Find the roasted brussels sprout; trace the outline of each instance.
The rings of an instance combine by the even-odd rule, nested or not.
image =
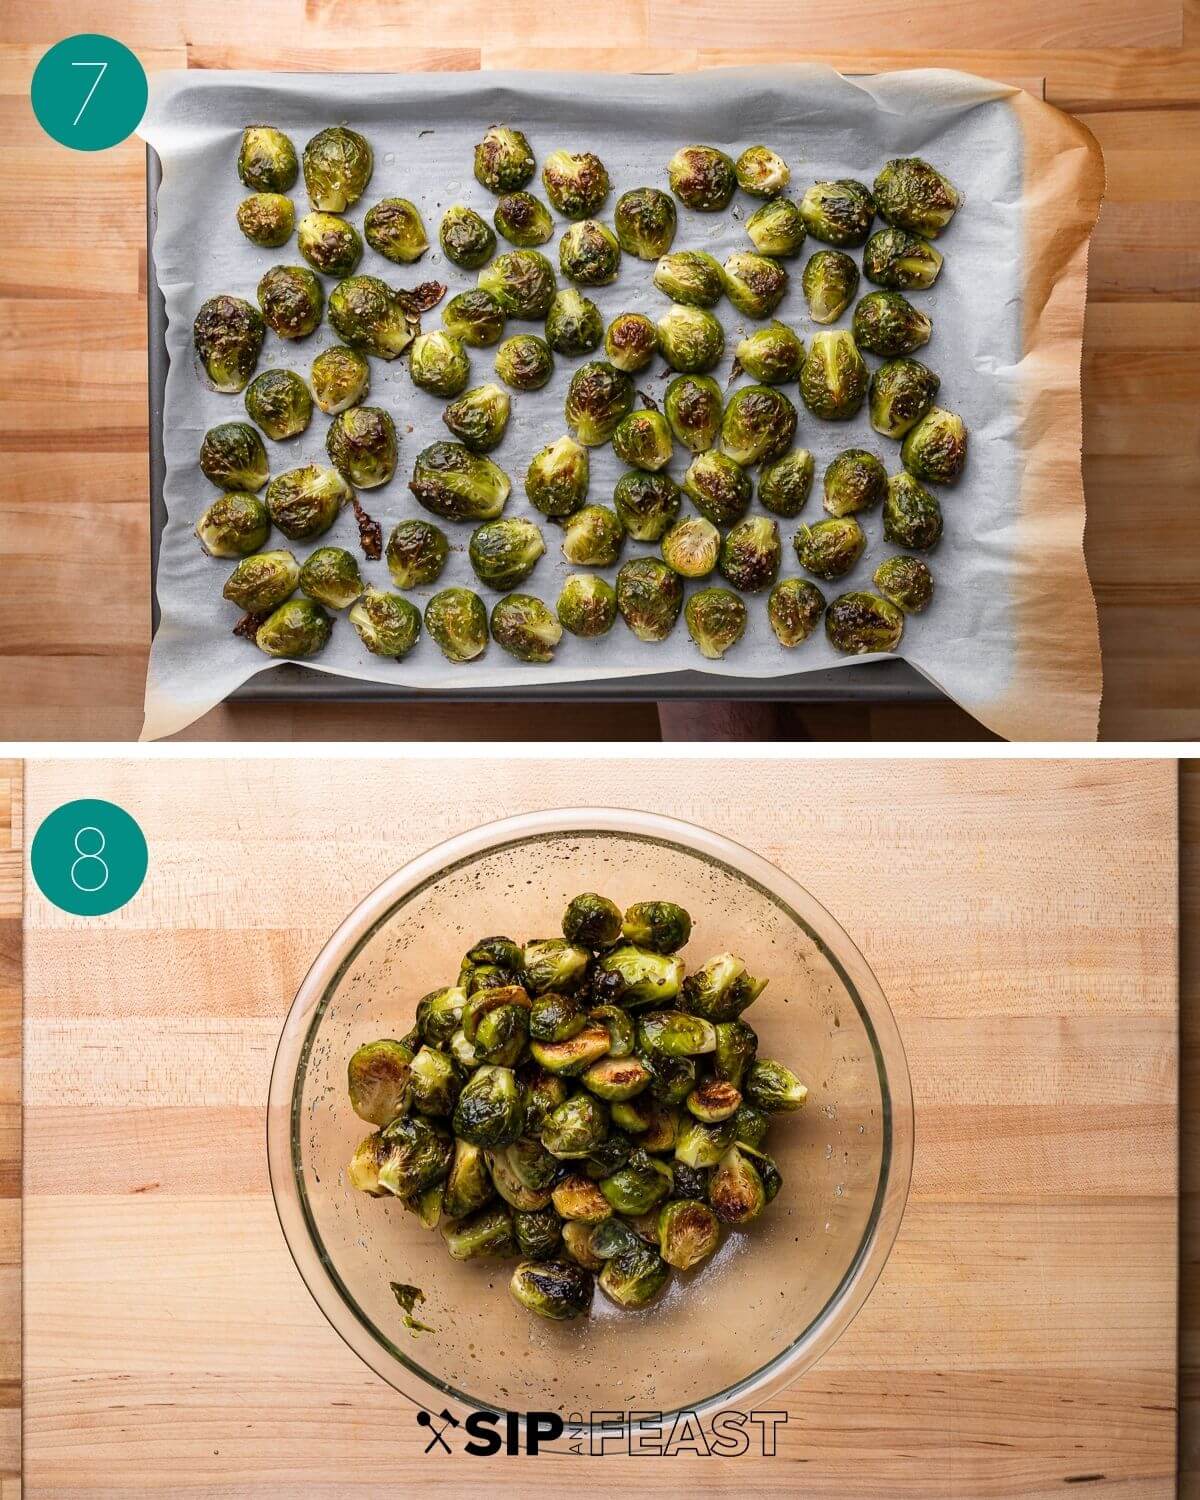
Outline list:
[[[689,306],[712,307],[719,301],[724,291],[724,277],[720,263],[705,251],[683,250],[664,255],[659,260],[653,274],[653,284],[674,302]]]
[[[533,1059],[549,1073],[569,1077],[576,1077],[608,1051],[609,1033],[603,1025],[588,1022],[583,1030],[558,1042],[548,1043],[533,1041],[530,1048]]]
[[[614,213],[615,230],[622,250],[642,260],[654,260],[668,251],[673,241],[677,225],[677,214],[672,199],[659,189],[645,187],[627,191],[618,199]]]
[[[347,1168],[347,1178],[352,1188],[374,1197],[382,1197],[386,1190],[379,1185],[379,1168],[381,1164],[384,1146],[381,1131],[374,1131],[360,1142]]]
[[[278,248],[288,241],[295,225],[294,206],[290,198],[277,193],[255,193],[243,200],[235,211],[239,229],[251,242],[263,248]]]
[[[748,317],[765,318],[775,311],[786,292],[788,283],[788,273],[778,262],[755,252],[739,251],[730,255],[724,263],[723,272],[726,295],[736,308]]]
[[[311,420],[312,398],[302,378],[291,371],[279,369],[264,372],[256,376],[247,388],[244,399],[248,415],[272,440],[283,441],[304,432]]]
[[[546,318],[546,340],[555,352],[569,356],[576,356],[594,351],[603,339],[604,327],[602,317],[595,303],[574,288],[568,288],[556,294]]]
[[[842,518],[875,508],[882,503],[887,491],[887,474],[883,464],[876,456],[862,449],[852,448],[840,452],[826,468],[823,483],[824,494],[823,507],[831,516]]]
[[[552,1201],[557,1212],[563,1219],[593,1225],[611,1217],[613,1210],[595,1182],[581,1173],[571,1173],[557,1181],[552,1191]]]
[[[493,1196],[493,1185],[482,1148],[458,1137],[454,1144],[454,1156],[444,1184],[443,1210],[452,1219],[464,1218],[485,1206]]]
[[[299,167],[295,149],[289,137],[283,131],[264,125],[251,125],[243,130],[237,161],[238,177],[248,188],[264,193],[288,193],[296,181]]]
[[[504,309],[490,292],[477,288],[457,294],[448,302],[442,313],[443,323],[447,332],[461,343],[474,347],[485,347],[495,344],[503,334],[507,319]]]
[[[435,582],[443,570],[448,556],[449,546],[444,533],[432,523],[416,519],[400,522],[392,531],[385,550],[386,562],[393,581],[399,588],[408,589]]]
[[[815,239],[839,247],[851,247],[861,245],[866,241],[875,215],[875,203],[869,190],[861,182],[846,179],[814,183],[806,192],[800,204],[800,213],[808,233]]]
[[[746,606],[737,594],[720,587],[708,587],[690,595],[684,610],[685,622],[689,635],[703,656],[712,659],[721,659],[727,650],[741,639],[746,627],[747,615]]]
[[[581,1266],[564,1261],[530,1259],[517,1266],[510,1283],[511,1294],[519,1305],[541,1317],[556,1321],[564,1321],[580,1316],[588,1311],[593,1295],[593,1278]],[[520,1227],[518,1223],[518,1241],[520,1237]]]
[[[834,250],[821,250],[813,254],[806,263],[802,278],[802,287],[812,318],[819,324],[829,324],[835,322],[849,306],[855,295],[859,282],[859,270],[852,258],[843,252]]]
[[[485,605],[479,595],[465,588],[451,587],[440,592],[429,601],[424,612],[425,629],[450,662],[464,662],[476,658],[485,651],[488,641],[488,619]]]
[[[714,447],[719,432],[723,406],[720,388],[712,376],[694,374],[676,376],[667,386],[664,398],[664,410],[676,440],[695,454]]]
[[[643,471],[629,471],[619,480],[614,490],[614,503],[617,514],[626,532],[636,540],[650,542],[659,541],[672,524],[679,511],[681,501],[679,488],[666,473],[651,474]]]
[[[536,1141],[518,1141],[501,1150],[488,1153],[488,1166],[496,1192],[511,1207],[524,1212],[534,1212],[546,1209],[551,1201],[550,1187],[558,1172],[558,1162]],[[521,1158],[535,1165],[534,1175],[541,1181],[541,1174],[536,1165],[539,1160],[552,1163],[550,1175],[540,1186],[534,1187],[525,1181],[526,1169],[517,1170]],[[535,1150],[539,1155],[535,1158],[532,1154]]]
[[[675,1160],[686,1166],[699,1170],[715,1167],[733,1142],[735,1123],[731,1119],[712,1126],[693,1119],[681,1131],[675,1147]]]
[[[516,1141],[522,1133],[524,1111],[520,1094],[513,1071],[507,1067],[486,1064],[479,1067],[464,1086],[456,1104],[453,1117],[453,1128],[455,1136],[472,1144],[493,1150]]]
[[[564,1078],[545,1070],[533,1063],[526,1063],[521,1071],[522,1093],[525,1111],[525,1128],[527,1133],[537,1134],[548,1115],[569,1096],[569,1087]],[[544,1151],[538,1141],[539,1150]]]
[[[689,1270],[711,1255],[716,1248],[719,1238],[719,1223],[711,1210],[705,1203],[689,1200],[680,1201],[674,1200],[662,1205],[659,1215],[659,1247],[662,1258],[668,1265],[680,1270]]]
[[[752,487],[750,476],[733,458],[722,452],[711,450],[697,455],[684,475],[683,487],[701,514],[717,526],[729,526],[745,515],[751,499]]]
[[[420,635],[421,617],[419,610],[401,595],[369,588],[351,609],[348,617],[363,644],[374,655],[401,660],[414,647]]]
[[[532,249],[505,252],[479,272],[478,287],[491,293],[510,317],[528,320],[545,319],[558,286],[553,268],[542,252]]]
[[[304,258],[313,269],[323,274],[343,278],[352,274],[362,257],[362,242],[358,230],[338,215],[314,210],[303,216],[297,226],[297,247]]]
[[[465,1219],[446,1221],[441,1230],[449,1255],[458,1261],[484,1257],[509,1257],[516,1253],[517,1247],[511,1214],[505,1205],[497,1205],[480,1209]]]
[[[804,357],[804,345],[801,339],[782,322],[772,321],[769,325],[742,339],[736,347],[735,353],[738,364],[756,381],[770,385],[782,384],[797,380]]]
[[[747,973],[744,961],[732,953],[722,953],[709,960],[685,979],[682,992],[684,1005],[689,1012],[708,1021],[717,1023],[734,1020],[754,1001],[766,986],[767,981],[754,978]],[[716,1037],[714,1032],[713,1047],[715,1051]]]
[[[551,238],[554,231],[553,220],[547,207],[535,196],[525,191],[517,191],[500,196],[493,217],[496,230],[515,246],[525,248],[541,245]]]
[[[609,898],[593,893],[583,893],[573,898],[566,909],[562,921],[564,937],[568,943],[597,950],[614,946],[622,934],[622,912]]]
[[[639,1094],[647,1088],[652,1078],[650,1071],[640,1059],[631,1055],[620,1058],[607,1055],[589,1066],[580,1077],[585,1088],[607,1102],[625,1102]]]
[[[448,1042],[460,1025],[462,1009],[466,999],[465,991],[461,987],[453,986],[440,988],[429,993],[418,1003],[416,1014],[417,1030],[424,1041],[437,1045]]]
[[[590,1238],[590,1248],[601,1264],[623,1252],[637,1247],[642,1243],[636,1230],[623,1219],[611,1216],[592,1227]]]
[[[607,1137],[610,1119],[607,1107],[601,1100],[585,1092],[579,1092],[553,1110],[542,1126],[541,1142],[550,1153],[562,1160],[580,1159],[588,1156]]]
[[[906,436],[901,448],[901,459],[906,469],[917,479],[942,484],[952,484],[961,474],[966,462],[967,446],[967,431],[960,415],[932,405]]]
[[[672,1183],[671,1169],[666,1163],[655,1160],[643,1150],[636,1150],[626,1165],[599,1182],[601,1192],[617,1213],[635,1216],[650,1212],[669,1195]]]
[[[697,1077],[697,1066],[691,1057],[678,1058],[659,1053],[647,1053],[642,1056],[654,1074],[654,1081],[650,1087],[651,1095],[666,1109],[673,1109],[682,1103],[695,1085]],[[675,1130],[677,1149],[679,1130]]]
[[[245,612],[257,613],[272,610],[289,598],[295,592],[301,571],[291,552],[286,550],[276,550],[247,556],[236,566],[223,587],[223,597]]]
[[[515,593],[504,596],[493,608],[491,615],[491,634],[496,643],[518,660],[534,663],[545,663],[552,660],[555,648],[562,638],[562,629],[556,617],[540,599],[524,594]]]
[[[723,452],[737,464],[747,466],[777,457],[786,451],[795,435],[797,420],[796,406],[781,392],[767,385],[753,385],[738,389],[729,400],[722,419],[721,440]]]
[[[746,225],[748,235],[759,253],[775,257],[789,258],[797,255],[803,247],[807,232],[799,206],[789,198],[779,197],[763,204],[751,215]]]
[[[479,214],[469,207],[460,204],[451,206],[443,216],[439,230],[439,242],[448,259],[463,269],[477,270],[489,261],[496,250],[496,237],[493,230]]]
[[[666,467],[672,455],[672,438],[669,425],[665,417],[656,410],[639,410],[627,414],[617,426],[612,439],[614,453],[623,463],[650,472],[656,472]]]
[[[799,514],[806,503],[811,490],[814,473],[813,455],[807,449],[796,449],[771,462],[765,463],[760,470],[758,484],[758,499],[765,509],[778,516],[792,518]]]
[[[705,212],[723,211],[731,200],[737,185],[736,169],[732,160],[727,154],[712,146],[694,145],[679,149],[668,164],[668,179],[671,190],[690,209]]]
[[[610,190],[609,176],[601,160],[591,152],[574,155],[564,150],[555,150],[546,158],[541,175],[542,184],[553,206],[569,219],[582,220],[594,214],[604,201]]]
[[[851,592],[837,597],[828,606],[825,617],[826,636],[834,648],[848,654],[886,653],[894,651],[900,642],[904,625],[904,613],[889,601],[867,592]]]
[[[899,439],[913,427],[929,409],[940,385],[938,376],[917,360],[905,357],[889,361],[876,369],[871,378],[869,398],[870,421],[873,428],[882,435]]]
[[[549,1191],[562,1175],[561,1164],[538,1140],[532,1137],[533,1128],[530,1124],[527,1110],[526,1121],[527,1135],[505,1149],[505,1159],[512,1176],[525,1187],[539,1192],[546,1191],[549,1203]]]
[[[673,954],[687,944],[691,933],[691,919],[689,913],[679,905],[668,901],[657,900],[635,903],[627,909],[621,923],[620,931],[626,942],[642,949],[659,954]]]
[[[587,450],[567,435],[539,450],[530,463],[525,476],[525,490],[530,503],[545,516],[558,518],[570,515],[582,505],[587,495],[590,465]]]
[[[750,1026],[739,1020],[715,1023],[716,1045],[714,1056],[714,1072],[717,1079],[732,1085],[735,1090],[740,1090],[746,1072],[756,1058],[758,1041],[756,1034]],[[740,1096],[725,1113],[714,1114],[715,1103],[712,1097],[699,1102],[704,1112],[694,1104],[690,1095],[687,1106],[696,1117],[714,1123],[735,1113],[742,1103]]]
[[[749,194],[765,198],[772,198],[786,190],[790,180],[790,170],[784,160],[774,151],[763,145],[755,145],[744,150],[738,158],[735,169],[738,185]]]
[[[707,1124],[718,1124],[731,1118],[736,1112],[742,1101],[740,1092],[731,1081],[719,1078],[711,1078],[700,1084],[687,1096],[686,1107],[695,1118]]]
[[[351,553],[340,547],[327,546],[316,549],[305,561],[299,572],[299,587],[306,596],[318,603],[335,610],[347,609],[363,592],[365,587],[357,561]]]
[[[329,320],[335,332],[351,349],[387,360],[396,359],[412,341],[419,328],[419,322],[406,308],[402,299],[383,281],[373,276],[357,275],[344,279],[334,289],[329,298]]]
[[[406,264],[417,261],[428,248],[427,234],[419,212],[409,200],[397,197],[383,199],[371,207],[365,216],[363,231],[367,242],[375,251],[394,263]],[[360,244],[353,261],[344,271],[331,266],[329,270],[335,274],[349,275],[362,251]]]
[[[856,305],[852,328],[854,339],[859,348],[884,358],[894,358],[911,353],[929,341],[933,326],[927,315],[913,307],[903,295],[897,292],[877,291],[866,294]]]
[[[256,646],[267,655],[278,658],[305,659],[318,654],[328,642],[333,627],[329,616],[317,605],[306,599],[292,599],[278,606],[259,627],[255,635]]]
[[[522,131],[510,126],[497,124],[490,127],[474,150],[474,175],[481,185],[497,194],[513,192],[525,187],[532,177],[535,169],[535,160],[527,138]]]
[[[662,1053],[669,1057],[691,1057],[712,1052],[715,1048],[715,1032],[713,1026],[703,1017],[681,1011],[655,1010],[644,1015],[639,1019],[638,1038],[640,1047],[646,1051]]]
[[[502,343],[496,353],[495,367],[497,375],[512,388],[524,391],[533,391],[543,388],[552,376],[554,365],[552,352],[546,341],[532,334],[520,334],[509,337]]]
[[[912,550],[925,551],[935,546],[942,536],[943,521],[939,502],[913,476],[905,472],[889,477],[883,509],[883,530],[885,540]]]
[[[265,505],[256,495],[233,491],[221,495],[205,510],[197,524],[195,534],[208,556],[222,558],[243,557],[258,550],[266,542],[270,529],[270,518]]]
[[[244,422],[228,422],[209,429],[202,441],[199,456],[199,466],[203,475],[214,484],[225,489],[253,493],[261,489],[269,477],[268,461],[262,440],[255,428]]]
[[[622,1308],[637,1309],[649,1305],[660,1292],[670,1276],[670,1269],[656,1250],[646,1245],[640,1245],[606,1261],[597,1279],[600,1287],[607,1297]]]
[[[514,1211],[513,1218],[515,1235],[519,1251],[530,1258],[526,1265],[531,1272],[544,1274],[551,1259],[560,1249],[562,1237],[562,1222],[551,1206],[539,1211]],[[517,1300],[534,1311],[539,1311],[550,1304],[544,1299],[536,1306],[524,1297],[518,1296]],[[544,1279],[541,1285],[561,1293],[563,1286],[561,1275],[552,1283]],[[527,1294],[531,1287],[540,1283],[535,1278],[521,1282]],[[573,1313],[548,1313],[541,1311],[542,1316],[567,1317]],[[587,1294],[590,1299],[591,1283],[587,1278]],[[570,1270],[582,1275],[577,1266],[569,1266]],[[586,1312],[586,1300],[580,1310]],[[557,1306],[566,1305],[560,1301]]]
[[[629,944],[625,944],[598,958],[596,967],[599,973],[614,980],[615,997],[626,1007],[671,1001],[678,995],[683,978],[683,962],[672,955],[663,955]]]
[[[306,189],[314,208],[340,214],[361,197],[371,177],[373,168],[373,154],[369,143],[356,131],[340,126],[322,130],[305,145],[303,156],[303,170]]]
[[[321,321],[324,299],[320,283],[312,271],[305,267],[277,266],[267,271],[258,283],[257,296],[263,320],[279,337],[289,340],[304,338],[314,331]]]
[[[863,252],[863,272],[868,280],[882,287],[893,290],[926,289],[934,283],[942,265],[942,256],[934,246],[920,236],[898,228],[888,228],[872,235]]]
[[[610,324],[604,339],[604,349],[610,363],[619,370],[628,373],[636,373],[648,365],[658,347],[657,332],[651,320],[642,314],[627,312],[618,315]]]
[[[265,334],[264,320],[258,310],[242,299],[225,295],[207,299],[198,311],[193,328],[194,343],[197,354],[214,389],[225,394],[238,393],[244,389],[254,371]]]
[[[445,408],[442,419],[450,432],[472,451],[478,453],[488,452],[499,444],[507,427],[510,411],[510,398],[502,388],[494,383],[489,382],[465,392]]]
[[[397,459],[397,437],[391,416],[384,409],[368,406],[355,406],[336,416],[326,433],[326,448],[331,461],[344,478],[357,488],[374,488],[388,482],[394,473]]]
[[[331,527],[342,507],[353,500],[353,492],[349,484],[335,469],[309,465],[286,472],[274,478],[267,489],[266,503],[273,522],[289,540],[305,540],[322,534]]]
[[[563,529],[562,552],[569,562],[577,566],[609,566],[618,561],[624,539],[624,530],[615,512],[608,507],[597,505],[587,505],[565,518]]]
[[[573,635],[583,638],[594,638],[607,633],[615,622],[617,607],[615,591],[607,581],[595,575],[571,574],[565,581],[556,606],[556,611],[560,624]]]
[[[656,642],[666,639],[679,617],[683,601],[683,587],[679,576],[658,559],[641,557],[624,564],[618,572],[616,590],[618,609],[626,624],[638,639],[644,642]]]
[[[417,335],[412,343],[410,351],[410,373],[415,385],[437,396],[454,397],[464,390],[470,377],[470,361],[465,349],[458,339],[443,329]]]
[[[602,286],[610,284],[617,278],[620,260],[620,246],[613,232],[604,225],[593,219],[585,219],[570,227],[563,235],[559,245],[559,262],[563,273],[577,283],[589,286]]]
[[[724,332],[720,323],[711,312],[701,308],[674,303],[658,321],[657,328],[659,350],[672,368],[683,373],[706,372],[719,362],[724,352]]]
[[[740,1145],[744,1145],[756,1150],[762,1146],[769,1131],[771,1120],[769,1114],[743,1101],[734,1118],[734,1140]]]
[[[383,1129],[382,1154],[379,1175],[379,1185],[397,1197],[410,1198],[447,1176],[453,1157],[453,1140],[441,1128],[419,1117],[407,1115],[395,1119]]]
[[[427,447],[418,455],[409,488],[423,507],[444,519],[481,521],[495,519],[503,509],[511,488],[509,477],[487,457],[472,452],[461,444],[438,442]]]
[[[798,530],[794,539],[795,551],[800,564],[805,570],[826,581],[838,579],[850,571],[862,556],[866,546],[866,536],[857,520],[850,515],[822,520],[812,526],[802,525]]]
[[[701,516],[689,516],[675,523],[662,539],[661,552],[664,561],[677,573],[686,578],[702,578],[712,573],[717,564],[721,542],[720,532],[712,522]]]
[[[960,203],[960,195],[946,177],[923,159],[911,157],[889,160],[874,181],[874,196],[879,214],[892,226],[933,239],[948,225]]]
[[[341,345],[321,352],[314,360],[311,369],[311,381],[313,398],[320,409],[328,415],[337,415],[364,400],[369,388],[369,363],[363,355]]]
[[[715,1216],[723,1222],[736,1225],[745,1225],[760,1216],[768,1201],[763,1181],[755,1164],[743,1148],[734,1143],[721,1157],[709,1181],[709,1201]]]
[[[879,564],[873,576],[873,582],[881,594],[890,602],[907,613],[917,613],[923,611],[931,601],[934,593],[934,579],[926,563],[920,559],[906,556],[894,556]]]
[[[533,1000],[529,1020],[529,1034],[532,1040],[544,1043],[566,1041],[584,1029],[587,1024],[587,1011],[584,1003],[578,994],[565,995],[548,992]]]
[[[602,361],[592,361],[584,365],[572,375],[565,402],[565,416],[568,427],[580,443],[588,447],[600,446],[611,438],[622,418],[632,409],[634,396],[633,383],[627,374]]]
[[[756,1107],[769,1113],[788,1112],[802,1108],[807,1100],[808,1090],[790,1069],[775,1060],[758,1060],[750,1067],[746,1076],[744,1092],[748,1101]]]
[[[849,331],[823,331],[814,335],[800,375],[800,392],[806,406],[813,415],[823,420],[836,421],[851,419],[859,411],[867,394],[868,376],[866,367]]]
[[[769,586],[777,576],[782,556],[778,524],[773,518],[754,516],[738,522],[726,534],[721,544],[719,566],[724,577],[736,588],[745,592],[758,592]],[[743,612],[742,621],[744,627],[745,617]]]
[[[491,588],[502,591],[510,590],[530,576],[538,560],[546,550],[540,529],[526,518],[508,518],[484,523],[472,533],[468,549],[470,564],[480,581]]]

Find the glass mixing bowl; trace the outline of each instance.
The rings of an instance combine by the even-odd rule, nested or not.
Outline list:
[[[450,839],[400,869],[355,907],[322,950],[291,1007],[276,1054],[269,1098],[268,1149],[273,1196],[287,1243],[309,1291],[339,1334],[375,1372],[426,1410],[550,1411],[587,1420],[592,1412],[709,1412],[720,1406],[749,1410],[806,1370],[848,1326],[879,1276],[900,1225],[910,1178],[914,1130],[910,1082],[899,1032],[879,985],[847,934],[808,892],[764,859],[715,833],[640,811],[548,810],[499,821]],[[770,984],[746,1015],[760,1038],[759,1055],[787,1062],[810,1087],[807,1109],[775,1118],[767,1145],[783,1175],[781,1194],[745,1232],[727,1231],[715,1256],[692,1272],[673,1275],[665,1295],[640,1313],[618,1310],[597,1290],[590,1317],[558,1325],[530,1316],[507,1293],[513,1262],[450,1260],[442,1240],[394,1201],[370,1198],[348,1186],[346,1165],[367,1128],[351,1111],[345,1088],[347,1060],[362,1042],[409,1031],[420,996],[455,979],[463,951],[480,935],[555,936],[570,897],[599,890],[621,906],[657,896],[683,904],[694,919],[687,966],[729,949]],[[417,1315],[436,1332],[412,1334],[389,1285],[394,1281],[424,1289]]]

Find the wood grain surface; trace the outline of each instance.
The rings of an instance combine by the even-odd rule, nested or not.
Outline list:
[[[22,795],[21,762],[0,758],[0,1500],[18,1500],[20,1489],[21,1449],[21,1050]]]
[[[0,739],[130,739],[138,733],[148,634],[143,150],[136,140],[94,158],[64,151],[39,132],[28,105],[29,76],[42,50],[72,30],[109,31],[136,49],[147,67],[403,70],[523,66],[665,70],[783,59],[823,60],[852,71],[947,64],[1032,87],[1084,120],[1105,148],[1109,195],[1093,243],[1083,381],[1089,563],[1100,608],[1106,684],[1101,733],[1113,739],[1196,738],[1200,733],[1200,386],[1200,16],[1194,0],[1011,0],[1003,6],[908,0],[901,30],[878,0],[738,0],[607,0],[602,49],[580,46],[578,8],[564,0],[519,0],[501,5],[439,0],[412,7],[381,0],[262,0],[240,7],[209,0],[9,0],[0,19],[0,110],[15,180],[11,189],[39,211],[11,215],[0,248],[0,433],[8,478],[0,508]],[[556,709],[439,705],[384,708],[244,705],[218,708],[187,733],[210,739],[646,739],[660,734],[652,705]],[[977,738],[985,731],[953,706],[811,708],[745,721],[682,720],[691,735],[912,739]]]
[[[447,1494],[615,1486],[624,1494],[801,1492],[826,1497],[1052,1496],[1068,1485],[1137,1500],[1173,1495],[1176,1458],[1176,774],[1173,762],[841,762],[405,761],[89,762],[86,792],[120,802],[140,819],[152,851],[149,878],[135,901],[106,920],[79,922],[25,893],[25,1453],[27,1493],[71,1498],[139,1495],[349,1497],[395,1487]],[[756,848],[814,891],[862,946],[897,1014],[914,1078],[917,1147],[912,1192],[897,1245],[876,1290],[841,1342],[790,1391],[778,1458],[748,1462],[606,1458],[602,1472],[578,1458],[511,1459],[488,1466],[421,1456],[427,1437],[401,1398],[359,1364],[325,1323],[294,1271],[275,1219],[266,1177],[263,1122],[270,1059],[290,998],[313,955],[351,904],[416,851],[472,824],[536,807],[577,804],[581,782],[594,803],[646,807],[701,822]],[[26,827],[81,790],[80,764],[43,762],[26,768]]]

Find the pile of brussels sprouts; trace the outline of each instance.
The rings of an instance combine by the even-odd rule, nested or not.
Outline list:
[[[529,190],[538,163],[524,133],[493,125],[475,148],[475,179],[496,197],[491,221],[461,202],[445,209],[436,237],[446,261],[477,278],[441,307],[442,328],[423,330],[421,319],[449,289],[431,281],[406,291],[361,268],[365,248],[394,265],[415,265],[430,247],[420,212],[407,198],[385,198],[368,207],[360,230],[343,215],[364,196],[373,172],[371,144],[346,126],[321,130],[298,155],[285,133],[261,124],[244,130],[237,171],[251,193],[237,209],[238,227],[257,246],[279,250],[295,235],[300,264],[271,265],[258,283],[257,305],[225,293],[205,301],[194,322],[195,349],[215,391],[243,395],[248,421],[224,421],[204,435],[199,467],[221,493],[200,516],[196,535],[211,557],[238,560],[222,592],[246,616],[236,628],[271,656],[307,658],[322,650],[342,609],[369,652],[399,660],[426,630],[452,663],[479,658],[491,639],[522,662],[550,662],[565,630],[582,639],[606,635],[619,616],[640,641],[664,641],[680,618],[702,655],[718,659],[745,634],[749,596],[766,594],[766,616],[781,646],[799,646],[824,618],[828,640],[843,653],[889,652],[899,645],[906,615],[928,607],[935,583],[924,557],[942,537],[942,508],[930,485],[953,485],[964,469],[968,436],[961,416],[937,404],[940,377],[913,355],[932,337],[932,321],[904,295],[933,285],[943,261],[932,241],[951,223],[960,195],[941,172],[918,157],[887,161],[870,188],[855,180],[816,181],[795,201],[785,160],[764,145],[732,157],[712,146],[685,146],[666,165],[666,187],[635,187],[615,199],[611,225],[598,219],[613,191],[598,155],[552,150],[541,165],[542,198]],[[368,403],[372,360],[405,357],[414,386],[444,399],[447,436],[416,454],[407,488],[427,518],[406,516],[391,529],[384,556],[392,588],[376,588],[347,548],[321,544],[302,560],[271,538],[312,545],[352,505],[365,538],[373,528],[355,493],[388,484],[398,465],[398,435],[392,414]],[[513,479],[491,455],[503,442],[512,404],[547,385],[558,359],[579,360],[566,391],[563,434],[526,461],[523,492],[572,567],[554,607],[523,589],[548,547],[544,525],[504,514]],[[873,431],[898,446],[895,472],[873,451],[848,447],[822,473],[823,518],[798,524],[791,543],[804,577],[780,577],[785,551],[779,523],[800,517],[815,481],[814,454],[797,443],[797,396],[811,419],[846,422],[867,405]],[[700,215],[725,212],[738,188],[762,202],[744,222],[749,245],[719,262],[703,249],[675,248],[681,206]],[[648,262],[665,305],[657,320],[628,310],[606,322],[587,290],[614,283],[629,260]],[[481,587],[501,593],[490,610],[474,588],[444,587],[420,611],[405,592],[437,583],[452,548],[441,523],[470,525],[466,556]],[[816,581],[832,584],[852,571],[868,545],[861,519],[879,509],[884,540],[904,550],[878,563],[873,592],[849,591],[828,602]],[[267,330],[288,343],[309,338],[326,321],[340,342],[317,352],[306,380],[293,369],[255,370]],[[262,438],[283,445],[308,429],[314,405],[331,418],[325,436],[329,463],[274,470]],[[815,330],[807,339],[774,316],[789,286],[789,267],[813,240],[799,280]],[[626,468],[607,504],[590,495],[589,450],[608,444]],[[721,300],[741,319],[733,373],[752,377],[726,396],[712,373],[727,351]],[[668,367],[661,399],[635,384],[658,355]],[[494,348],[494,377],[472,385],[472,354]],[[290,193],[302,168],[310,209],[297,221]],[[556,232],[555,213],[569,222],[558,243],[558,272],[542,249]],[[659,549],[621,561],[627,539]],[[860,298],[856,246],[872,290]],[[679,449],[687,465],[678,481],[667,471]]]
[[[467,950],[456,983],[424,996],[408,1036],[363,1044],[348,1062],[349,1098],[356,1114],[378,1128],[356,1148],[347,1174],[353,1187],[376,1197],[393,1195],[430,1230],[439,1228],[452,1258],[520,1257],[509,1287],[518,1303],[545,1319],[572,1319],[590,1310],[594,1276],[606,1296],[623,1309],[643,1308],[664,1288],[673,1269],[687,1272],[716,1250],[723,1225],[742,1229],[758,1218],[782,1187],[779,1169],[763,1148],[773,1114],[801,1109],[808,1090],[784,1064],[758,1058],[756,1033],[741,1017],[766,986],[732,953],[720,953],[689,974],[677,954],[692,932],[689,914],[674,902],[650,901],[622,910],[603,896],[587,892],[572,899],[562,919],[563,937],[517,943],[507,937],[486,937]]]

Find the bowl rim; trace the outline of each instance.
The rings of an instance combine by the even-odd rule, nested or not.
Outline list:
[[[309,1210],[299,1157],[300,1111],[307,1060],[329,996],[364,945],[405,900],[470,858],[548,836],[614,834],[644,838],[700,855],[752,883],[797,922],[834,969],[858,1013],[874,1055],[879,1082],[882,1143],[878,1184],[862,1236],[835,1289],[803,1330],[759,1369],[694,1405],[663,1413],[625,1412],[620,1425],[606,1412],[601,1430],[609,1437],[689,1413],[700,1419],[747,1397],[766,1398],[784,1389],[820,1359],[853,1322],[872,1291],[894,1246],[907,1202],[914,1150],[914,1112],[908,1063],[894,1014],[864,955],[838,921],[804,886],[763,856],[724,835],[685,820],[635,809],[569,807],[540,809],[476,825],[438,843],[409,860],[363,897],[338,924],[311,964],[289,1008],[273,1055],[266,1120],[267,1165],[273,1201],[284,1241],[304,1285],[331,1327],[366,1366],[420,1410],[435,1414],[424,1398],[454,1402],[465,1412],[495,1410],[430,1373],[383,1334],[357,1304],[326,1251]],[[400,1368],[421,1383],[420,1395],[400,1381]],[[570,1432],[597,1430],[589,1422],[571,1421]],[[842,956],[859,970],[852,978]],[[820,931],[803,913],[819,917]]]

